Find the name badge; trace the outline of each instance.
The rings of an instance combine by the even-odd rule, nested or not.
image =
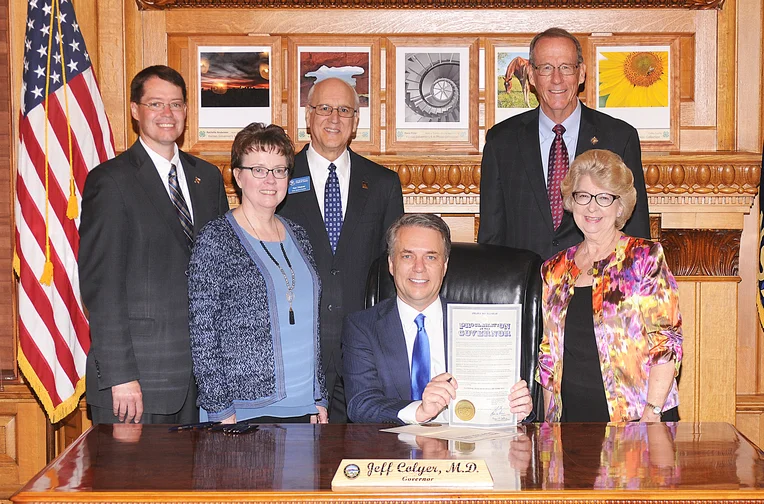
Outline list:
[[[294,194],[309,191],[310,189],[310,176],[303,176],[305,177],[294,178],[289,181],[288,188],[288,194]]]

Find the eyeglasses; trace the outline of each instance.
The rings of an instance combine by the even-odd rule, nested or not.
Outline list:
[[[350,118],[354,116],[356,112],[356,109],[346,106],[341,105],[337,107],[333,107],[327,104],[320,104],[316,106],[307,105],[314,110],[317,115],[322,116],[331,116],[335,109],[337,111],[339,116],[345,118]]]
[[[589,204],[593,197],[599,206],[605,208],[611,206],[619,196],[607,193],[600,193],[595,195],[587,192],[577,191],[572,193],[575,202],[579,205],[584,206]]]
[[[564,64],[556,66],[549,64],[543,64],[538,66],[534,65],[534,68],[537,74],[541,76],[551,76],[556,68],[558,69],[561,75],[566,76],[571,76],[575,74],[577,69],[579,68],[579,64]]]
[[[240,166],[239,169],[246,170],[250,170],[254,178],[263,179],[267,177],[269,173],[273,174],[274,178],[279,179],[284,179],[288,177],[290,171],[289,168],[283,167],[278,167],[271,169],[260,166],[247,167],[245,166]]]
[[[163,111],[165,107],[169,107],[172,112],[179,111],[186,109],[186,103],[181,101],[175,101],[168,103],[157,101],[146,103],[138,103],[152,111],[158,112]]]

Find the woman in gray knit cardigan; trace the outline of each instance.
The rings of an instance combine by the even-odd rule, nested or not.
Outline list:
[[[260,423],[283,422],[327,422],[327,395],[321,366],[318,317],[321,288],[307,234],[302,227],[274,213],[286,195],[294,154],[294,145],[280,126],[252,123],[237,134],[232,147],[231,165],[235,179],[242,192],[241,205],[207,224],[197,236],[189,267],[190,334],[195,377],[199,388],[200,419],[230,423],[250,419]]]

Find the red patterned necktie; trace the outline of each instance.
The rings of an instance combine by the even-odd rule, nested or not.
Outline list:
[[[555,231],[560,225],[563,214],[563,207],[560,187],[562,181],[567,173],[569,165],[569,159],[568,152],[563,137],[565,129],[561,124],[557,124],[552,128],[555,135],[550,151],[548,169],[548,194],[554,227]]]

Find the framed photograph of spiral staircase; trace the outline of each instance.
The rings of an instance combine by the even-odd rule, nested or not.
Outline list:
[[[386,54],[386,153],[424,152],[433,154],[447,152],[470,154],[478,153],[478,99],[479,45],[477,37],[389,37]]]
[[[589,52],[587,74],[587,102],[594,108],[627,122],[637,129],[642,149],[650,151],[679,150],[680,82],[679,59],[680,35],[633,35],[593,36],[589,38]]]
[[[306,122],[306,110],[308,94],[313,85],[327,78],[338,78],[344,80],[354,88],[359,97],[359,122],[355,135],[351,141],[351,148],[356,152],[376,154],[380,152],[381,118],[380,81],[382,72],[380,63],[381,45],[381,38],[372,36],[350,36],[339,39],[333,37],[303,35],[288,38],[288,62],[290,75],[295,76],[289,80],[288,93],[288,131],[298,150],[311,140]]]

